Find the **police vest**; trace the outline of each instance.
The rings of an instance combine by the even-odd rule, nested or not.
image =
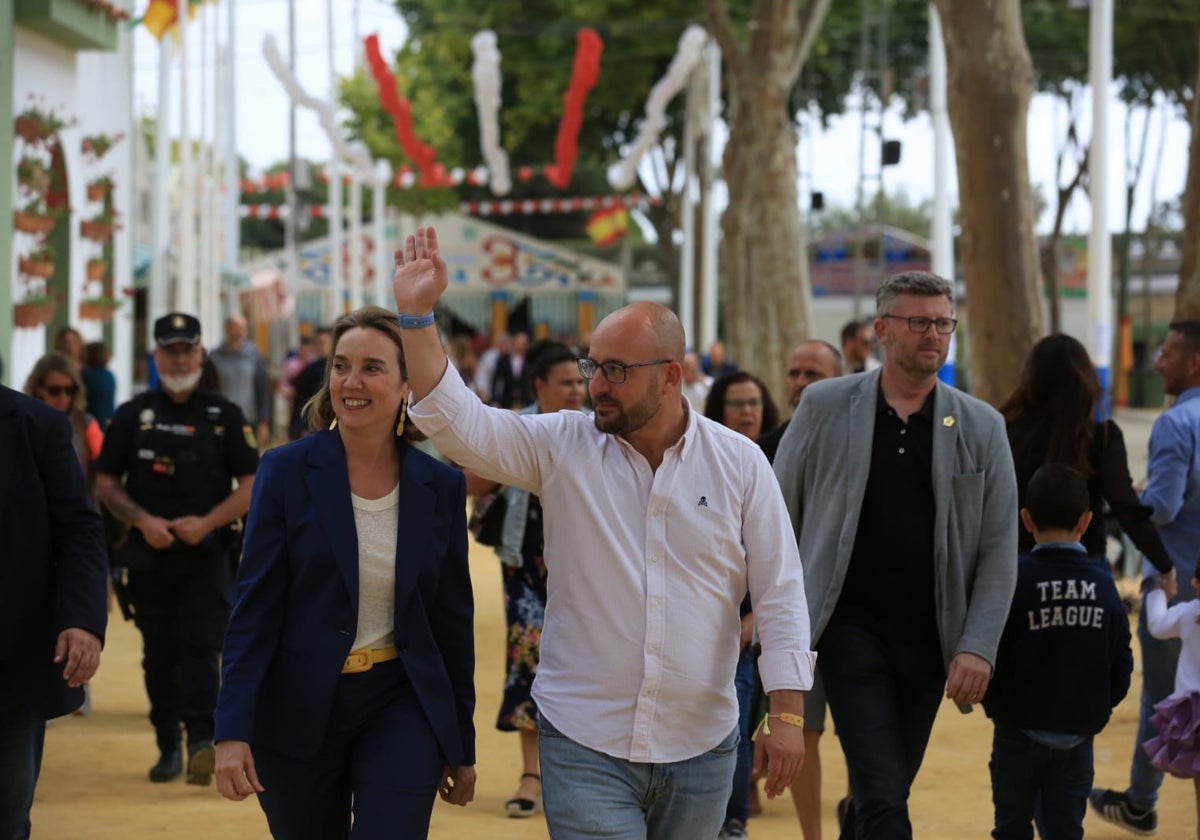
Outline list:
[[[184,405],[173,404],[160,390],[155,389],[132,399],[137,429],[132,448],[133,462],[127,470],[125,488],[130,497],[151,514],[168,519],[183,516],[205,514],[231,493],[233,477],[227,463],[226,434],[241,434],[235,418],[229,416],[231,404],[219,395],[199,391]]]

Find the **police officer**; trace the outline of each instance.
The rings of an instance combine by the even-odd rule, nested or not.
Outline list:
[[[128,601],[143,639],[145,681],[161,758],[148,772],[152,782],[167,782],[182,774],[181,723],[187,732],[187,783],[208,785],[214,768],[213,716],[219,685],[219,657],[227,618],[234,557],[229,526],[247,512],[258,458],[254,433],[235,404],[199,387],[203,357],[199,321],[190,315],[172,312],[154,322],[155,360],[160,375],[159,386],[120,406],[110,424],[96,469],[96,496],[120,519],[132,527],[115,561],[126,569]]]

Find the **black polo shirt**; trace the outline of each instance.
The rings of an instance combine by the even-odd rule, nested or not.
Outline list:
[[[902,421],[879,390],[871,450],[870,471],[862,502],[855,542],[843,587],[831,622],[851,623],[891,635],[898,633],[918,641],[937,641],[934,556],[935,503],[932,476],[933,421],[935,388],[918,411]]]

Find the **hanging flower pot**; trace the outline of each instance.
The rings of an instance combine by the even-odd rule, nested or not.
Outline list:
[[[101,219],[94,219],[80,221],[80,232],[82,237],[97,242],[106,242],[111,239],[113,230],[113,222]]]
[[[26,328],[35,327],[49,323],[52,318],[57,307],[57,303],[54,299],[40,298],[14,304],[13,309],[13,322],[15,327]]]
[[[35,156],[25,155],[19,161],[17,167],[17,180],[20,185],[26,187],[35,194],[43,195],[49,190],[50,173],[45,163]]]
[[[89,201],[98,202],[103,202],[109,194],[113,185],[112,179],[108,176],[103,176],[92,181],[87,184],[86,193]]]
[[[104,279],[108,266],[107,260],[95,258],[88,260],[86,268],[86,279],[90,281],[99,281]]]
[[[52,215],[19,210],[14,212],[14,228],[23,233],[44,235],[52,231],[57,223],[57,217]]]
[[[42,125],[30,116],[24,115],[20,115],[16,117],[14,128],[15,134],[21,138],[27,143],[34,143],[43,139],[47,136]]]
[[[20,257],[18,261],[19,272],[27,276],[36,277],[47,279],[53,276],[55,265],[53,258],[44,258]]]
[[[15,116],[14,123],[14,133],[28,144],[35,144],[43,142],[68,124],[65,120],[58,117],[52,110],[42,107],[35,102],[32,103]]]
[[[119,306],[120,302],[107,296],[79,301],[79,318],[107,322],[111,320],[115,311]]]

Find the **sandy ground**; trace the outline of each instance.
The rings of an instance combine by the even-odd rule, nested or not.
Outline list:
[[[57,720],[48,731],[44,764],[33,812],[33,837],[42,840],[144,840],[151,838],[267,838],[266,823],[254,800],[235,804],[222,799],[213,787],[199,788],[179,782],[163,785],[147,782],[146,771],[156,758],[140,670],[140,636],[116,614],[113,618],[102,666],[94,682],[92,715]],[[479,779],[475,801],[464,809],[437,803],[430,836],[437,838],[546,838],[544,819],[515,820],[504,817],[503,803],[515,790],[520,768],[516,735],[497,732],[493,727],[502,681],[504,632],[498,563],[490,549],[473,546],[471,560],[476,596]],[[989,836],[992,813],[987,765],[992,727],[981,712],[963,716],[947,702],[939,716],[922,770],[913,792],[910,809],[916,837],[952,840]],[[1096,785],[1124,787],[1134,743],[1140,675],[1135,671],[1134,686],[1096,742]],[[1159,836],[1165,838],[1195,837],[1192,783],[1168,778],[1161,793]],[[835,838],[834,805],[845,789],[845,770],[835,736],[823,738],[824,773],[823,807],[825,838]],[[762,816],[751,819],[750,833],[755,839],[801,837],[790,797],[767,802]],[[1143,475],[1145,440],[1152,414],[1127,413],[1118,417],[1129,441],[1131,468],[1136,481]],[[1085,827],[1089,839],[1126,838],[1132,836],[1089,815]]]

